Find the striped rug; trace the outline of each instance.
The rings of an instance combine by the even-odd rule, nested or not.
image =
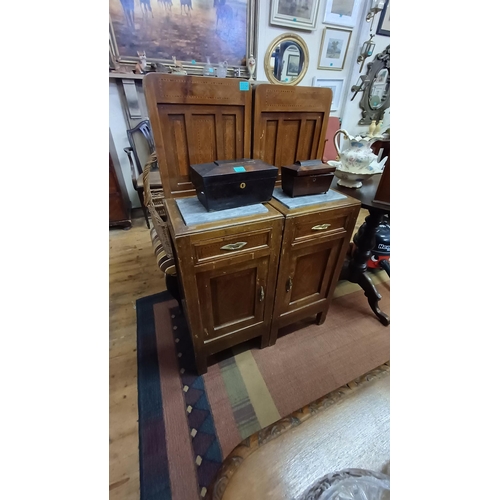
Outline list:
[[[336,287],[335,296],[325,323],[318,327],[312,319],[302,321],[281,330],[276,345],[262,350],[255,343],[249,342],[220,355],[209,366],[208,373],[200,377],[193,374],[193,357],[186,322],[173,298],[166,292],[137,300],[137,330],[140,479],[141,500],[194,500],[203,498],[222,461],[239,442],[253,433],[388,361],[390,357],[390,329],[380,324],[370,309],[363,291],[355,284],[342,282]],[[383,298],[380,304],[382,310],[389,314],[389,281],[385,272],[381,271],[372,276]]]

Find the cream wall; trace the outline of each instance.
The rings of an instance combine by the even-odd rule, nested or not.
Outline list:
[[[370,37],[370,23],[366,22],[365,18],[371,4],[371,0],[362,0],[363,5],[359,13],[359,19],[353,29],[344,67],[342,71],[318,69],[319,56],[324,28],[335,26],[323,24],[326,0],[320,0],[316,30],[310,31],[270,25],[270,0],[259,0],[258,15],[258,42],[256,79],[261,82],[267,81],[264,66],[264,57],[267,49],[273,40],[280,35],[287,32],[295,33],[303,38],[307,45],[310,59],[306,75],[298,85],[303,86],[311,86],[314,77],[323,78],[344,79],[343,92],[338,110],[330,114],[342,118],[342,127],[354,134],[366,132],[369,126],[360,126],[356,123],[361,119],[361,110],[359,106],[361,96],[359,92],[354,100],[350,101],[353,94],[349,89],[358,81],[360,65],[356,61],[363,43]],[[383,51],[390,42],[390,37],[375,35],[374,40],[376,44],[373,56],[365,61],[362,73],[366,74],[366,65],[377,54]],[[373,29],[372,34],[376,32],[380,14],[377,14],[373,22]]]

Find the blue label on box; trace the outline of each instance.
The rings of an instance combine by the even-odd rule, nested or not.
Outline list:
[[[240,172],[246,172],[245,167],[243,166],[236,166],[238,167],[233,167],[234,171],[239,173]]]
[[[240,91],[249,91],[249,82],[247,81],[243,81],[239,83],[239,87]]]

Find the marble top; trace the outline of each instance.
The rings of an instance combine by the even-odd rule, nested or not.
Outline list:
[[[295,197],[293,198],[285,194],[281,188],[275,188],[273,192],[273,197],[291,209],[322,203],[341,200],[348,197],[330,189],[327,193],[316,195],[311,195]]]
[[[185,224],[188,226],[213,222],[240,217],[267,213],[268,209],[261,203],[252,205],[244,206],[236,208],[209,212],[201,203],[197,197],[189,197],[185,198],[180,198],[176,199],[176,203],[183,219]]]

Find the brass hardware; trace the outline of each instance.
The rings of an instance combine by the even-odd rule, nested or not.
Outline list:
[[[322,225],[317,225],[312,227],[312,230],[323,230],[328,228],[332,224],[320,224]]]
[[[264,291],[264,289],[262,285],[260,288],[260,294],[259,299],[261,303],[263,301],[265,296]]]
[[[246,187],[246,183],[243,182],[240,184],[240,188],[243,189]]]
[[[286,283],[286,292],[290,292],[291,288],[292,290],[293,283],[292,279],[293,278],[289,277]]]
[[[223,246],[219,249],[224,250],[232,251],[237,250],[243,247],[248,243],[246,242],[238,242],[229,244]]]

